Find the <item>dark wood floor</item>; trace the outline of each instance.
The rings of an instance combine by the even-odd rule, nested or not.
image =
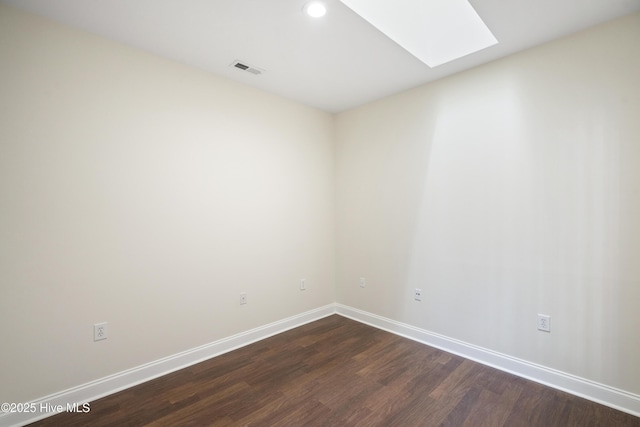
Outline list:
[[[247,426],[546,426],[640,426],[638,418],[394,335],[339,316],[334,315],[93,402],[89,414],[62,413],[31,425],[36,426]]]

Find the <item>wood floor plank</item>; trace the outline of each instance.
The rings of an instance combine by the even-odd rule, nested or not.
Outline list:
[[[506,421],[522,391],[522,387],[518,383],[508,384],[502,395],[488,389],[483,389],[477,399],[470,408],[469,413],[463,423],[458,424],[463,427],[489,427],[506,425]]]
[[[333,315],[305,325],[93,402],[89,413],[63,413],[31,424],[38,427],[57,426],[252,426],[404,426],[528,427],[535,426],[640,427],[640,418],[568,394],[377,329],[337,315]]]

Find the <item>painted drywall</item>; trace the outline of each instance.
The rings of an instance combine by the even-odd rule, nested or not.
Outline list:
[[[334,302],[334,260],[333,119],[332,115],[0,5],[0,402],[25,402]],[[93,343],[93,323],[109,321],[109,339]],[[239,293],[248,292],[248,304],[239,306]],[[299,291],[299,279],[307,278],[307,290]]]
[[[640,178],[637,164],[640,159],[640,88],[638,84],[640,17],[635,15],[334,117],[326,114],[0,5],[0,350],[0,401],[29,401],[333,302],[337,302],[638,394],[640,388],[637,300],[640,296]],[[108,320],[110,338],[97,343],[92,342],[92,324]],[[535,331],[536,313],[552,315],[552,334]],[[413,288],[422,288],[423,302],[413,302]],[[238,305],[241,291],[249,292],[249,304]],[[298,291],[298,280],[307,277],[307,291]],[[359,276],[368,279],[365,289],[358,286]],[[334,229],[340,239],[334,253]]]
[[[337,299],[339,303],[633,393],[640,394],[640,309],[640,85],[638,79],[640,68],[640,14],[635,14],[487,65],[338,115],[336,123]],[[551,315],[551,334],[536,330],[537,313]],[[422,302],[414,301],[413,289],[422,289]],[[359,277],[366,277],[366,288],[359,287]]]

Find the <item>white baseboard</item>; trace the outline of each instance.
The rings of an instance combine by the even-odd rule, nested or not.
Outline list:
[[[640,395],[634,394],[529,362],[490,350],[453,339],[406,324],[340,304],[336,304],[336,313],[343,316],[360,322],[466,358],[498,369],[569,393],[602,404],[635,416],[640,416]]]
[[[322,318],[330,315],[335,314],[335,305],[331,304],[241,333],[143,365],[88,383],[29,402],[37,412],[11,412],[0,415],[0,427],[7,427],[22,426],[54,414],[56,410],[39,410],[43,408],[55,408],[59,405],[66,409],[68,404],[78,403],[81,408],[83,403],[93,401],[106,396],[214,357],[288,330]]]
[[[54,408],[61,404],[64,409],[69,404],[90,402],[128,388],[239,348],[288,330],[336,313],[340,315],[360,322],[513,374],[564,391],[636,416],[640,416],[640,396],[516,358],[476,346],[341,304],[332,304],[266,325],[199,347],[180,353],[70,389],[44,397],[33,402],[36,409],[43,407]],[[51,415],[51,411],[37,411],[37,413],[7,413],[0,415],[0,427],[11,427],[22,426]]]

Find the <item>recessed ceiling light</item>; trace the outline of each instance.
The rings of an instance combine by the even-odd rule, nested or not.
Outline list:
[[[321,2],[317,1],[307,2],[304,7],[304,11],[310,16],[315,18],[319,18],[324,16],[327,11],[326,6]]]

